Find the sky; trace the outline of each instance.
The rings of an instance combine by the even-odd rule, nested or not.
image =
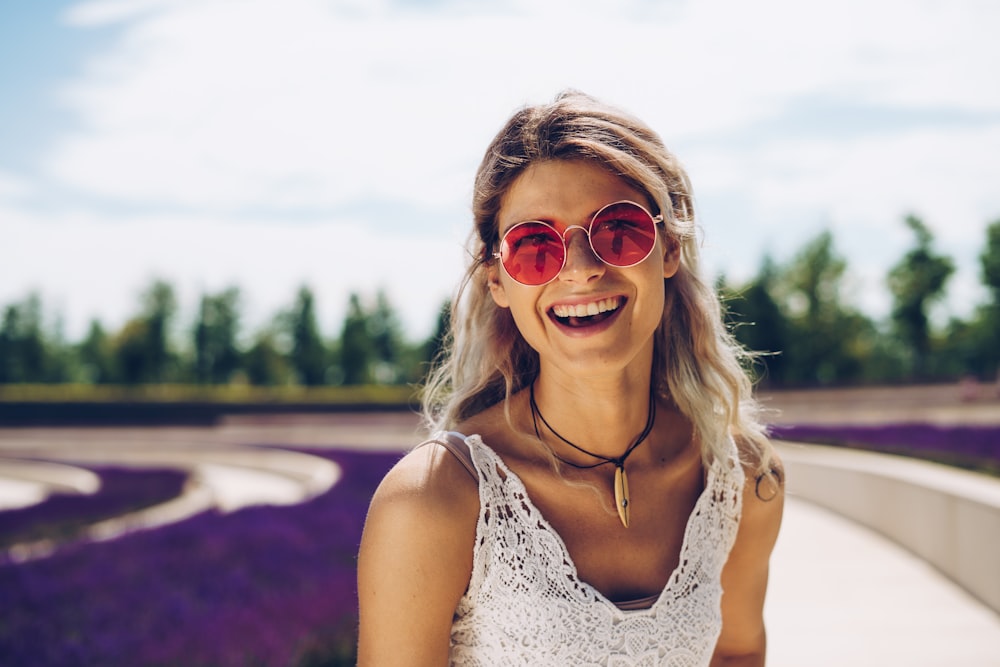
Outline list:
[[[487,144],[511,113],[525,104],[549,101],[563,88],[577,88],[638,115],[657,131],[691,174],[700,220],[705,273],[738,282],[753,277],[766,254],[783,263],[827,229],[849,265],[844,297],[878,320],[891,307],[884,276],[914,243],[903,218],[918,214],[958,267],[936,316],[966,316],[987,297],[979,284],[978,259],[989,223],[1000,218],[1000,4],[990,0],[843,0],[815,4],[798,0],[489,0],[36,0],[0,3],[0,307],[39,293],[48,318],[58,319],[68,340],[80,340],[94,317],[114,331],[139,310],[139,297],[155,278],[169,281],[178,292],[181,323],[192,323],[200,297],[236,285],[242,290],[245,329],[254,330],[291,305],[302,284],[315,291],[323,333],[336,337],[352,291],[369,299],[384,289],[412,341],[429,336],[440,304],[451,295],[464,267],[473,174]]]

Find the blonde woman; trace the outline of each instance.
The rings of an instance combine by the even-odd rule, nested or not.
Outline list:
[[[453,308],[450,347],[425,391],[425,415],[435,437],[407,454],[383,480],[372,501],[359,554],[360,666],[421,665],[763,665],[765,653],[764,603],[770,554],[779,531],[783,502],[780,466],[756,417],[742,352],[724,328],[715,292],[699,275],[694,211],[688,178],[676,159],[643,122],[572,90],[549,104],[524,108],[512,117],[490,145],[475,178],[472,261]]]

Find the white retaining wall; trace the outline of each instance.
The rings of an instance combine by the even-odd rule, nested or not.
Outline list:
[[[833,511],[883,534],[932,564],[994,610],[1000,614],[1000,479],[932,463],[896,456],[808,444],[777,443],[786,467],[789,493]]]

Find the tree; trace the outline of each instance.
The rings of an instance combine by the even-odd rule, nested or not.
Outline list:
[[[327,352],[319,332],[315,310],[315,301],[313,293],[308,287],[303,286],[298,293],[295,305],[290,315],[289,325],[291,336],[291,364],[297,375],[300,383],[310,386],[316,386],[324,383],[327,370]]]
[[[384,290],[378,290],[374,309],[366,316],[366,328],[370,340],[374,365],[371,371],[373,381],[383,384],[393,384],[405,375],[401,367],[405,352],[401,326],[397,316]]]
[[[177,310],[177,303],[173,288],[167,282],[155,280],[141,297],[142,311],[138,316],[129,320],[114,340],[115,357],[121,379],[128,384],[145,383],[158,383],[175,379],[174,366],[176,359],[170,343],[170,329]]]
[[[987,227],[987,236],[986,245],[980,256],[981,277],[983,283],[991,292],[994,306],[1000,310],[1000,220],[996,220]]]
[[[980,372],[988,368],[992,375],[1000,383],[1000,347],[997,343],[997,333],[1000,329],[1000,218],[987,227],[986,245],[980,256],[982,283],[992,292],[993,302],[981,310],[979,321],[979,336],[983,365]]]
[[[172,286],[162,280],[155,280],[143,296],[144,308],[144,317],[147,324],[148,339],[146,348],[151,380],[162,382],[169,379],[169,368],[173,360],[173,355],[169,339],[170,329],[177,311],[177,300]]]
[[[430,371],[443,353],[449,340],[451,324],[451,299],[444,302],[439,310],[435,323],[434,331],[422,346],[417,369],[418,375],[411,379],[415,381],[426,379]]]
[[[262,386],[284,385],[290,382],[293,374],[286,357],[281,351],[274,332],[270,330],[265,330],[257,335],[252,345],[243,356],[243,366],[246,372],[248,381],[252,384]]]
[[[866,356],[873,347],[876,332],[873,324],[857,311],[845,305],[842,298],[842,280],[847,267],[846,261],[835,252],[832,232],[824,231],[800,251],[775,282],[774,295],[788,321],[784,367],[785,381],[794,384],[816,384],[825,385],[855,381],[864,377]]]
[[[975,375],[985,380],[996,380],[1000,375],[1000,347],[997,343],[997,333],[1000,329],[1000,219],[988,225],[986,232],[986,244],[980,256],[980,276],[983,284],[991,294],[991,300],[977,308],[968,322],[953,319],[949,324],[940,344],[942,355],[951,365],[949,371],[954,375]]]
[[[0,383],[47,382],[48,351],[42,325],[42,308],[40,298],[37,294],[31,294],[23,302],[10,305],[5,308],[0,326]]]
[[[81,372],[84,380],[91,383],[104,384],[113,382],[115,378],[112,346],[111,341],[100,322],[96,319],[91,321],[87,335],[77,348],[77,357],[81,366]]]
[[[201,300],[199,314],[194,331],[194,358],[195,376],[198,382],[220,384],[230,382],[234,373],[240,368],[241,354],[237,344],[240,315],[240,290],[235,287],[231,287],[215,295],[204,295]]]
[[[348,309],[343,325],[340,338],[340,363],[343,385],[358,385],[370,383],[372,379],[371,372],[372,360],[374,356],[374,347],[369,331],[368,316],[362,305],[360,296],[356,293],[352,293],[349,298]]]
[[[936,254],[933,248],[933,236],[925,224],[915,216],[908,216],[904,222],[915,234],[915,244],[889,272],[887,281],[894,300],[891,317],[897,334],[910,351],[912,374],[918,378],[923,378],[926,373],[931,341],[928,311],[930,304],[942,296],[947,281],[954,271],[954,264],[950,258]]]
[[[154,381],[154,377],[149,356],[149,331],[148,322],[141,318],[133,318],[127,322],[121,330],[117,333],[113,342],[116,376],[121,381],[127,384],[137,384]]]
[[[788,323],[773,295],[778,271],[772,259],[766,256],[756,277],[747,285],[737,288],[727,286],[722,278],[720,289],[726,308],[727,321],[739,343],[749,350],[761,354],[760,363],[767,370],[762,381],[768,384],[782,384],[785,372],[785,358],[783,353],[787,346],[788,332]]]

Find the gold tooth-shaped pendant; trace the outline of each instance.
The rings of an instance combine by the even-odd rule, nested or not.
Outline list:
[[[624,527],[629,527],[629,495],[628,480],[623,466],[617,466],[615,476],[615,500],[619,516]]]

